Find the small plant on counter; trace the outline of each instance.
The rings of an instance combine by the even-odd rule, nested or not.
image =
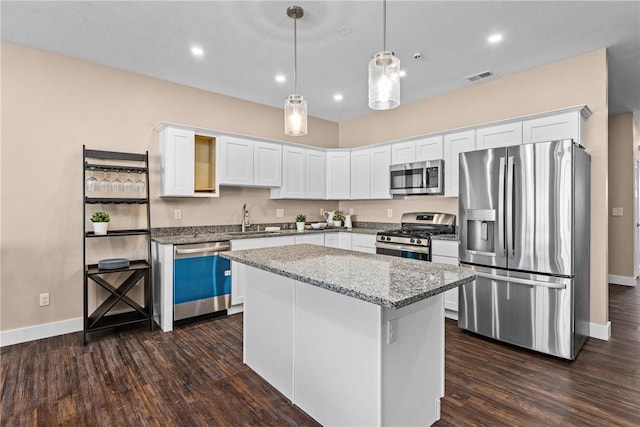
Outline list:
[[[298,222],[306,222],[306,216],[303,214],[298,214],[295,221]]]
[[[332,218],[333,221],[343,221],[344,217],[339,213],[335,213],[333,217]]]
[[[105,222],[110,222],[110,217],[109,213],[102,211],[97,211],[92,214],[92,215],[90,219],[92,222],[102,222],[107,223]]]

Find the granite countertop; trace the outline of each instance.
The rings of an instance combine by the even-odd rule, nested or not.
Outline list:
[[[441,235],[435,235],[431,237],[432,240],[436,240],[453,241],[458,241],[458,235],[456,234],[443,234]]]
[[[378,233],[380,229],[354,227],[350,229],[344,228],[328,228],[320,230],[306,229],[302,232],[299,232],[295,229],[285,229],[278,231],[251,231],[243,233],[234,231],[208,232],[186,232],[178,234],[166,235],[155,235],[151,239],[162,244],[192,244],[244,239],[296,235],[325,233],[332,232],[348,232],[362,234],[370,234],[374,235]]]
[[[307,244],[269,248],[241,250],[219,253],[222,257],[300,281],[388,308],[397,309],[446,291],[472,281],[475,277],[475,272],[469,268],[382,255],[364,253]]]

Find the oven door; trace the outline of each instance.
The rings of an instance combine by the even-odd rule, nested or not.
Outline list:
[[[431,261],[430,247],[407,245],[395,243],[377,242],[376,244],[376,253],[381,254],[405,258],[427,261]]]

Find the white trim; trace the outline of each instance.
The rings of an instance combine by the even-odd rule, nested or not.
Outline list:
[[[635,286],[636,284],[636,279],[633,277],[626,276],[612,275],[608,275],[608,283],[611,284],[621,285],[628,286]]]
[[[609,341],[611,334],[611,322],[607,321],[606,325],[603,325],[592,323],[589,324],[589,337],[602,340]]]
[[[20,328],[0,332],[0,347],[51,337],[81,331],[83,330],[83,321],[82,317],[81,317],[43,324]]]
[[[458,312],[450,309],[445,308],[444,314],[445,318],[447,318],[456,321],[458,320]]]

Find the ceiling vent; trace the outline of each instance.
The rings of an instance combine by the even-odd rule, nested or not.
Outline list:
[[[471,82],[473,82],[490,77],[494,75],[493,73],[489,71],[486,71],[475,75],[473,75],[466,77],[467,80]]]

